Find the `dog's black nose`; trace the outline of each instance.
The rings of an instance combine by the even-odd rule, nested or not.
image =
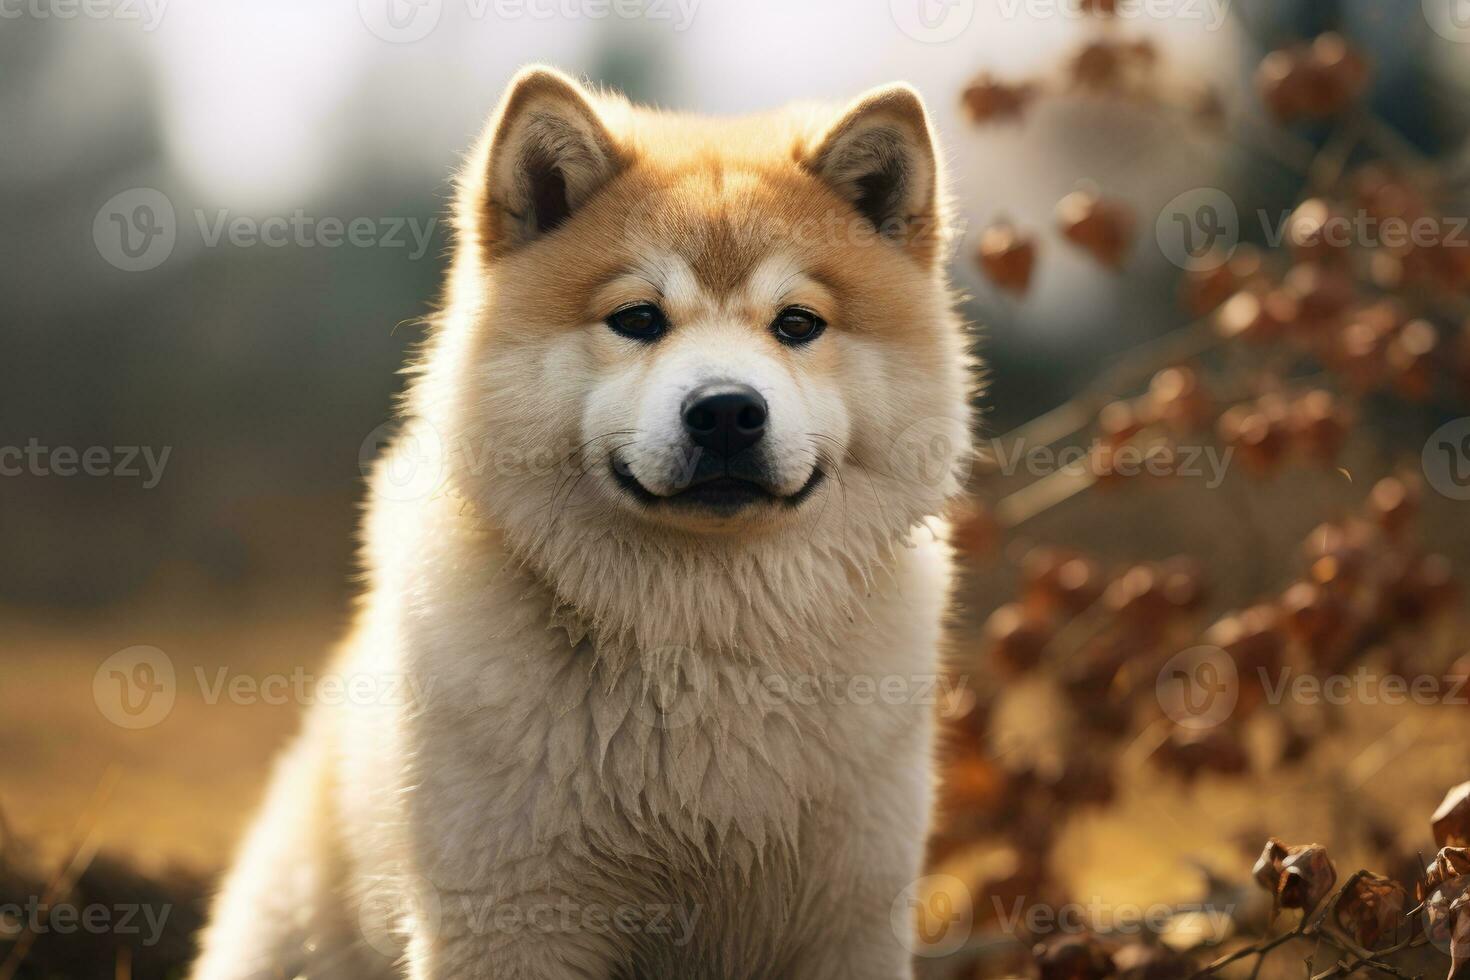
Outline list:
[[[720,456],[729,457],[755,444],[764,435],[768,412],[765,400],[756,390],[748,385],[729,382],[714,382],[697,387],[685,400],[682,414],[684,427],[695,444]]]

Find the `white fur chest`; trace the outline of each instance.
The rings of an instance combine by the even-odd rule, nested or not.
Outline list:
[[[865,782],[852,777],[896,754],[917,767],[928,750],[928,717],[933,708],[938,622],[945,589],[943,558],[933,541],[899,553],[900,573],[870,598],[835,647],[824,638],[795,638],[781,651],[712,653],[674,646],[635,654],[599,652],[589,639],[573,645],[553,619],[545,591],[508,564],[487,578],[464,576],[438,593],[421,591],[399,622],[404,665],[427,700],[407,721],[406,760],[434,759],[434,773],[416,773],[435,823],[448,823],[447,873],[483,884],[506,862],[528,854],[594,849],[664,849],[663,860],[724,867],[746,877],[762,863],[797,861],[803,812],[850,803],[840,798]],[[442,801],[433,787],[448,787],[455,799]]]

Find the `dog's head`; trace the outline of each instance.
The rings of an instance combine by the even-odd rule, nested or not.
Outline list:
[[[449,425],[455,486],[525,545],[567,535],[586,541],[611,535],[696,548],[748,547],[796,529],[819,548],[855,541],[888,543],[942,506],[969,451],[966,353],[944,275],[944,227],[935,145],[919,96],[905,85],[877,89],[836,113],[808,106],[761,117],[715,120],[658,113],[588,92],[560,73],[532,68],[517,76],[460,179],[455,266],[419,407]]]

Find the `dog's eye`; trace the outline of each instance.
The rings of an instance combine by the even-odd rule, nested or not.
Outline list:
[[[653,304],[643,303],[625,307],[614,312],[606,320],[607,325],[615,332],[634,339],[648,341],[656,339],[668,329],[668,323],[663,311]]]
[[[826,327],[825,321],[809,310],[798,307],[788,307],[779,314],[772,327],[778,339],[784,343],[794,345],[807,343],[816,338]]]

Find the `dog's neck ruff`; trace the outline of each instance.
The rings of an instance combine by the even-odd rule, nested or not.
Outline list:
[[[924,515],[919,512],[899,526],[859,526],[839,507],[826,508],[804,529],[706,540],[690,534],[666,535],[624,520],[526,522],[513,505],[502,514],[488,499],[462,511],[466,520],[490,520],[526,580],[525,588],[541,591],[550,611],[550,625],[565,630],[572,644],[585,643],[612,664],[632,657],[655,662],[678,661],[692,655],[708,655],[726,662],[768,666],[823,664],[866,621],[865,596],[890,587],[902,551]]]

